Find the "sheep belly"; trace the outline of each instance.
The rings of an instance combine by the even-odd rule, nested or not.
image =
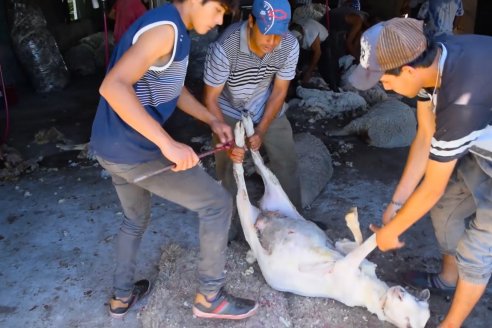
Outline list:
[[[337,260],[344,257],[338,252],[324,232],[311,222],[304,220],[292,219],[273,212],[268,212],[261,214],[256,223],[260,243],[266,252],[265,256],[258,257],[258,261],[267,282],[275,289],[282,291],[292,292],[300,295],[316,297],[326,297],[336,280],[331,279],[327,281],[326,276]],[[338,295],[334,295],[336,300]]]
[[[333,244],[326,234],[313,223],[309,221],[288,218],[276,212],[266,212],[258,217],[256,224],[259,239],[262,246],[270,255],[275,251],[289,249],[294,250],[296,254],[300,252],[303,253],[310,250],[325,249],[331,254],[333,253],[338,254]]]

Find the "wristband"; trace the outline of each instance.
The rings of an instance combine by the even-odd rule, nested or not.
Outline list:
[[[391,204],[400,208],[404,205],[403,204],[399,202],[397,202],[393,200],[391,200],[390,203]]]

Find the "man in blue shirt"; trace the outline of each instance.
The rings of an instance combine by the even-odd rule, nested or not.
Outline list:
[[[222,145],[232,141],[232,130],[198,102],[184,86],[190,44],[189,29],[203,35],[216,25],[220,25],[227,9],[235,8],[234,0],[182,0],[151,10],[139,18],[124,34],[114,50],[107,74],[100,88],[101,98],[93,125],[90,145],[99,162],[110,174],[124,212],[124,218],[116,239],[116,269],[114,275],[114,294],[109,303],[109,311],[112,317],[123,317],[137,300],[149,291],[150,282],[144,279],[134,283],[134,276],[139,245],[150,220],[151,193],[199,213],[200,261],[198,267],[199,286],[192,311],[198,318],[243,319],[256,313],[257,305],[254,301],[232,296],[223,289],[224,281],[225,254],[232,210],[232,199],[226,190],[197,165],[199,160],[192,148],[175,140],[161,127],[177,106],[185,112],[209,125]],[[137,178],[159,170],[173,163],[175,169],[135,182]],[[245,153],[238,150],[231,156],[234,161],[240,161]]]

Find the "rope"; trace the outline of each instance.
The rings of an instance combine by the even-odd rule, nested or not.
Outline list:
[[[3,137],[0,144],[3,144],[7,142],[8,134],[9,136],[10,124],[9,111],[8,107],[8,103],[5,85],[4,81],[3,76],[1,65],[0,66],[0,79],[2,87],[2,94],[4,99],[6,116],[6,123]]]

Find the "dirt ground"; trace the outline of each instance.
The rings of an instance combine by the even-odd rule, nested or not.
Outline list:
[[[250,265],[245,261],[246,244],[233,241],[228,252],[227,281],[229,291],[260,300],[260,307],[258,316],[239,322],[216,322],[193,318],[191,306],[196,288],[195,273],[197,253],[197,219],[194,214],[176,205],[157,198],[153,199],[152,222],[144,237],[140,253],[137,278],[148,277],[155,282],[155,290],[122,320],[111,319],[107,314],[106,303],[111,293],[113,262],[112,255],[113,239],[123,216],[110,181],[101,174],[101,168],[92,160],[76,158],[80,151],[62,151],[55,146],[58,141],[40,145],[32,141],[39,130],[55,127],[74,144],[87,142],[98,99],[97,90],[100,79],[92,77],[73,81],[66,90],[46,95],[38,95],[19,89],[19,103],[11,107],[11,133],[8,144],[18,150],[25,159],[42,157],[38,168],[11,181],[0,181],[0,327],[300,327],[390,327],[362,308],[350,308],[329,299],[308,298],[275,291],[267,286],[256,264]],[[333,178],[307,211],[305,217],[326,223],[328,235],[334,240],[351,236],[344,222],[344,215],[350,207],[357,206],[364,236],[369,236],[368,223],[378,223],[385,204],[389,200],[405,161],[407,149],[379,149],[367,146],[356,137],[335,138],[326,136],[327,130],[341,126],[344,122],[333,120],[308,124],[306,114],[290,113],[296,132],[310,132],[323,140],[340,165],[335,167]],[[439,258],[430,222],[426,217],[404,235],[405,249],[384,254],[376,250],[368,258],[378,265],[377,275],[390,285],[398,284],[398,273],[409,268],[438,270]],[[207,128],[177,114],[168,128],[179,133],[180,139],[200,149],[203,145],[191,142],[191,137],[208,138]],[[488,292],[466,323],[466,327],[490,328],[492,301]],[[435,327],[450,305],[449,298],[433,295],[430,300],[431,316],[427,327]],[[259,178],[252,177],[247,182],[255,198],[259,197],[261,190]]]

